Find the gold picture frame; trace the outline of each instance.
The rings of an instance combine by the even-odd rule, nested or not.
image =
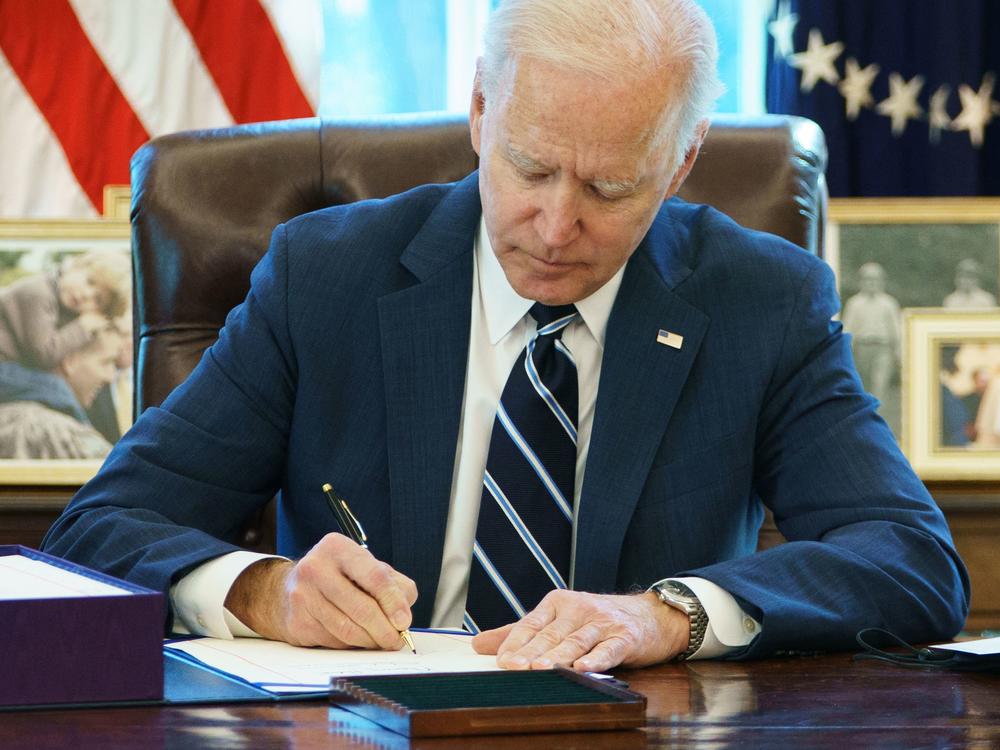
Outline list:
[[[119,262],[118,271],[130,258],[130,228],[127,216],[120,218],[105,218],[85,220],[42,219],[20,220],[0,220],[0,295],[10,285],[32,275],[54,274],[70,256],[90,253],[124,255],[126,260]],[[3,453],[10,457],[0,457],[0,485],[80,486],[95,474],[104,458],[62,458],[48,448],[46,457],[13,457],[9,442]],[[23,398],[6,389],[9,380],[3,384],[0,412],[7,411],[8,421],[0,420],[0,444],[6,439],[20,446],[36,444],[23,436],[30,415],[32,430],[36,433],[45,426],[36,419],[39,409],[49,408],[45,402],[36,398]],[[106,409],[101,434],[110,449],[114,434],[120,434],[131,420],[131,371],[117,371],[110,411]],[[131,353],[131,333],[123,330],[132,314],[129,310],[114,321],[114,340],[121,345],[123,359],[125,346]],[[127,270],[127,298],[124,287],[117,290],[125,298],[131,300],[131,277]],[[15,414],[9,407],[24,407]],[[111,383],[103,385],[111,392]],[[96,421],[88,426],[96,430]],[[87,445],[97,445],[96,438]],[[40,450],[32,446],[28,452]]]
[[[903,316],[908,309],[941,307],[976,302],[995,306],[1000,295],[1000,198],[855,198],[830,200],[826,227],[824,256],[834,271],[843,306],[840,317],[846,331],[851,334],[856,364],[867,389],[880,400],[880,411],[901,443],[904,412],[902,389],[908,367],[903,354]],[[976,275],[979,291],[958,293],[959,274]]]
[[[903,382],[904,415],[903,428],[903,447],[917,474],[924,480],[1000,480],[1000,310],[959,312],[941,308],[912,308],[904,312],[906,377]]]
[[[103,217],[110,219],[120,219],[128,221],[130,217],[131,199],[130,185],[105,185],[103,192]]]

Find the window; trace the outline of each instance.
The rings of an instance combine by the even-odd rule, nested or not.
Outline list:
[[[467,112],[475,61],[480,52],[482,32],[489,12],[500,0],[323,0],[325,43],[321,75],[320,116],[354,116],[438,110]],[[716,108],[725,112],[763,113],[764,39],[765,21],[773,0],[700,0],[716,26],[720,48],[720,74],[728,89]]]

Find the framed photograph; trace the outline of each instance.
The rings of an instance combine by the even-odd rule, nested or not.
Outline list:
[[[996,310],[1000,287],[1000,198],[873,198],[865,199],[830,199],[824,255],[834,270],[843,305],[841,319],[852,340],[855,361],[866,388],[881,402],[880,412],[899,439],[902,434],[902,389],[907,366],[903,359],[902,328],[903,313],[910,308],[939,307],[954,310]]]
[[[94,474],[116,440],[131,422],[132,386],[132,337],[130,233],[127,219],[0,221],[0,485],[80,485]]]
[[[914,468],[924,480],[1000,480],[1000,310],[976,312],[939,308],[926,309],[912,308],[904,313],[904,348],[906,367],[903,380],[903,447]]]

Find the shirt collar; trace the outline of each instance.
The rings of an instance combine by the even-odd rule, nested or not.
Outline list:
[[[490,342],[494,345],[511,331],[514,327],[528,312],[535,301],[523,298],[511,287],[494,252],[485,227],[485,220],[481,218],[477,236],[475,256],[480,297],[485,317]],[[603,349],[608,319],[624,275],[624,264],[613,277],[591,295],[575,303],[581,318],[598,345]]]

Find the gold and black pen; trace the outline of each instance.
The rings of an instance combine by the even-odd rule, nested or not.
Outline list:
[[[367,549],[367,538],[362,526],[347,504],[346,500],[337,494],[330,484],[326,483],[322,488],[324,495],[344,534],[361,547]],[[414,654],[416,653],[414,643],[409,630],[398,631],[401,638]]]

